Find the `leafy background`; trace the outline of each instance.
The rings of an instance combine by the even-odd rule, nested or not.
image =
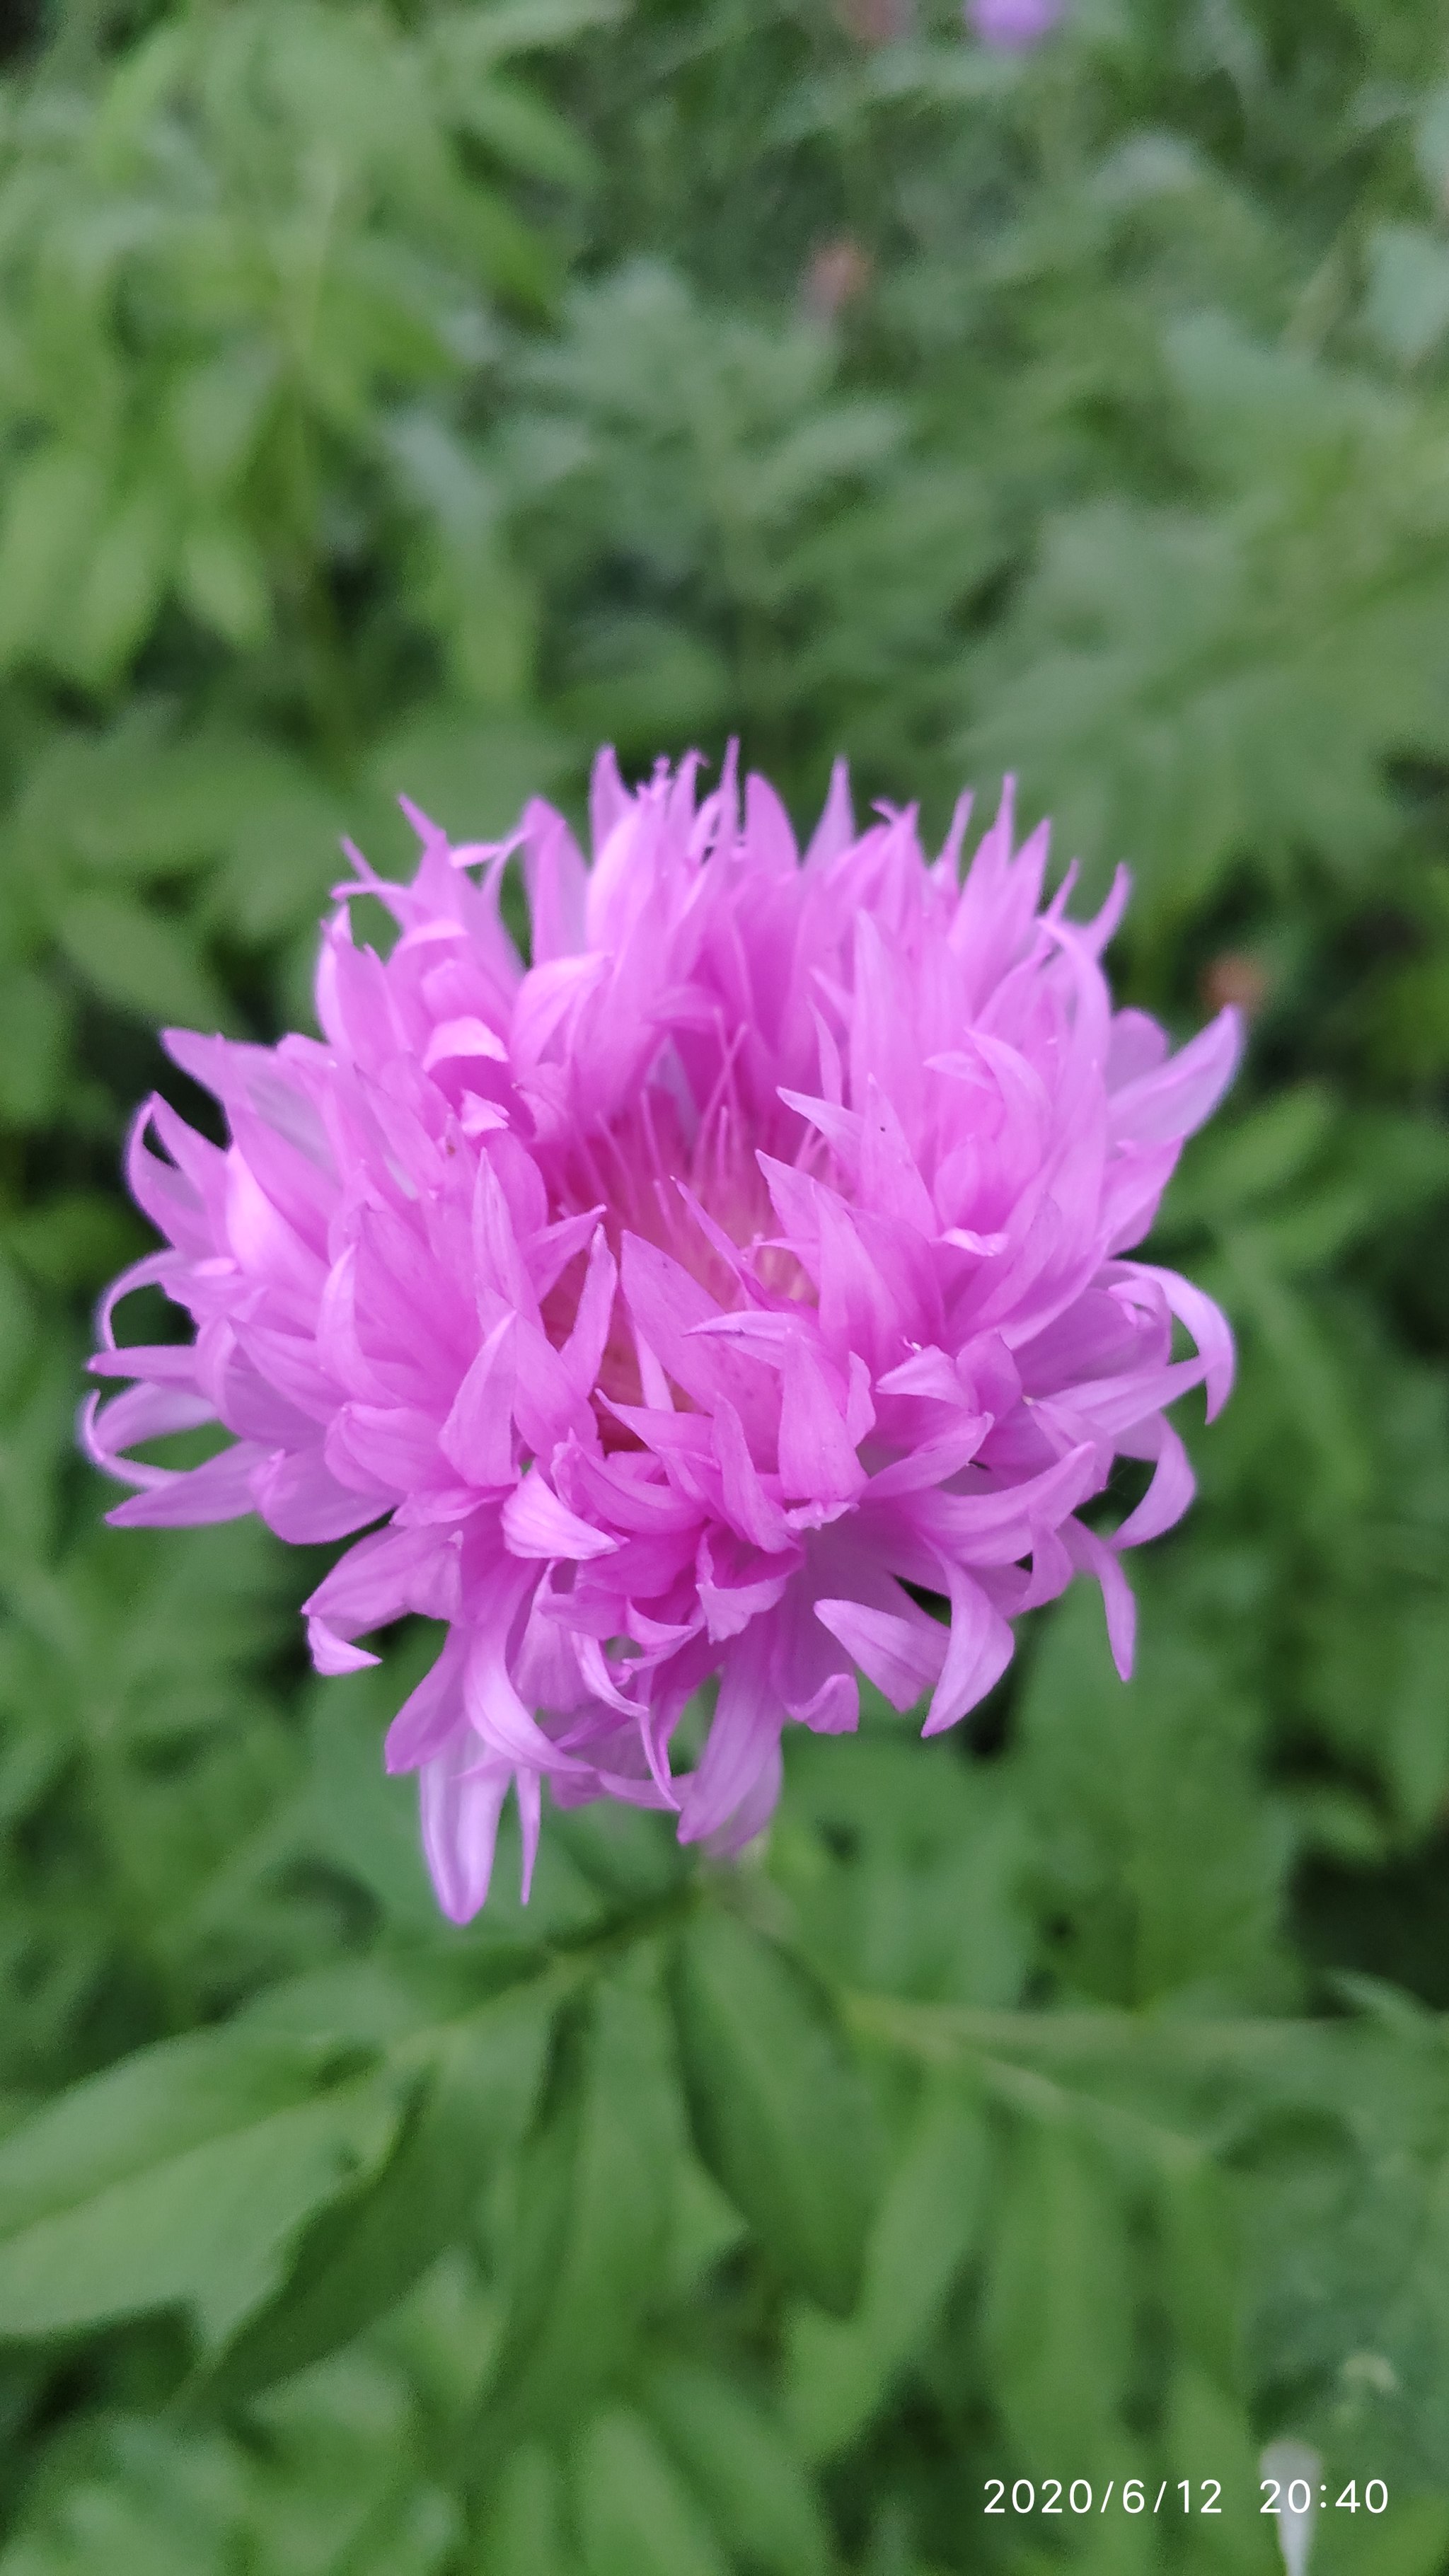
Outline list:
[[[935,0],[59,1],[6,12],[0,102],[0,1948],[0,2576],[946,2576],[957,2569],[1263,2572],[1278,2562],[1255,2488],[1265,2440],[1310,2441],[1333,2494],[1382,2476],[1390,2511],[1321,2516],[1314,2575],[1432,2576],[1449,2564],[1449,1440],[1449,57],[1435,0],[1081,0],[1033,55],[989,53]],[[934,831],[965,774],[989,797],[1007,765],[1093,879],[1127,856],[1138,898],[1113,960],[1121,988],[1187,1033],[1225,997],[1254,1015],[1248,1072],[1170,1194],[1159,1243],[1224,1298],[1242,1333],[1241,1391],[1200,1451],[1201,1505],[1143,1569],[1143,1670],[1122,1692],[1085,1598],[1041,1621],[971,1736],[926,1747],[880,1711],[855,1741],[799,1743],[768,1851],[712,1874],[631,1815],[555,1818],[526,1915],[508,1865],[480,1927],[440,1927],[419,1865],[409,1793],[380,1780],[378,1737],[428,1639],[405,1635],[380,1674],[317,1684],[299,1658],[293,1607],[318,1570],[253,1530],[111,1534],[70,1433],[90,1300],[144,1236],[114,1177],[128,1106],[154,1081],[198,1109],[151,1034],[162,1019],[270,1036],[299,1015],[341,828],[401,869],[400,789],[469,837],[505,827],[528,790],[576,801],[597,738],[635,763],[736,731],[806,816],[842,748],[865,795],[920,795]],[[1144,2515],[985,2516],[988,2476],[1147,2482]]]

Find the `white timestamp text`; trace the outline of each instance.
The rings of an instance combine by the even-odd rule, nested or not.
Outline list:
[[[1104,2514],[1115,2505],[1130,2514],[1178,2510],[1206,2514],[1221,2514],[1222,2482],[1212,2478],[1160,2483],[1154,2501],[1150,2484],[1131,2477],[1120,2486],[1111,2478],[1101,2490],[1082,2477],[1069,2482],[1049,2476],[1039,2483],[1020,2477],[1009,2488],[1003,2478],[986,2479],[986,2514]]]

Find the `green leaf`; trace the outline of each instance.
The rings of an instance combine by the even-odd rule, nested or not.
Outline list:
[[[431,2476],[415,2408],[394,2377],[375,2363],[336,2366],[254,2414],[243,2440],[182,2420],[113,2413],[87,2425],[78,2441],[61,2445],[27,2499],[21,2527],[0,2559],[5,2576],[86,2576],[99,2565],[113,2576],[211,2576],[244,2568],[257,2576],[436,2576],[457,2563],[461,2519],[454,2501]]]
[[[155,616],[170,573],[174,542],[170,499],[161,483],[154,480],[124,494],[91,543],[81,584],[66,612],[57,660],[93,687],[102,688],[114,681],[136,650]]]
[[[57,1105],[68,1031],[66,1000],[51,979],[19,965],[0,976],[0,1118],[15,1126],[39,1125],[49,1119]]]
[[[620,1903],[641,1906],[666,1897],[689,1874],[690,1856],[678,1843],[673,1819],[619,1803],[602,1801],[558,1814],[554,1821],[555,1838],[561,1842],[578,1868],[604,1895]]]
[[[602,1986],[590,2004],[568,2017],[561,2032],[541,2115],[522,2152],[509,2254],[510,2308],[492,2379],[494,2412],[510,2426],[570,2424],[599,2391],[626,2373],[667,2256],[677,2135],[659,2009],[646,1985],[634,1977],[618,1977]]]
[[[1228,2576],[1276,2576],[1278,2556],[1263,2517],[1256,2516],[1257,2529],[1244,2530],[1229,2500],[1251,2497],[1261,2502],[1260,2469],[1251,2425],[1243,2407],[1193,2365],[1178,2370],[1166,2394],[1162,2468],[1172,2482],[1188,2477],[1192,2495],[1200,2500],[1204,2461],[1213,2459],[1213,2475],[1221,2481],[1222,2521],[1198,2517],[1196,2537],[1200,2562],[1206,2569],[1221,2569]]]
[[[1388,225],[1378,227],[1369,242],[1369,280],[1364,319],[1389,353],[1405,365],[1414,365],[1428,355],[1449,329],[1449,246],[1418,226]]]
[[[580,739],[616,739],[630,752],[641,752],[645,741],[716,728],[727,719],[731,688],[728,666],[715,647],[668,619],[619,612],[580,630],[576,639],[576,676],[562,699],[565,718]]]
[[[771,1841],[771,1871],[789,1891],[801,1948],[822,1975],[863,1990],[995,2004],[1016,1999],[1030,1962],[1032,1934],[1026,1902],[1027,1830],[1014,1785],[986,1765],[963,1766],[953,1739],[924,1744],[903,1735],[896,1714],[879,1701],[872,1716],[870,1686],[865,1687],[861,1733],[841,1740],[805,1735],[787,1750],[787,1790]]]
[[[56,933],[66,953],[89,984],[105,1000],[153,1025],[160,1020],[211,1030],[231,1028],[234,1015],[204,962],[194,937],[180,923],[98,892],[74,895],[67,903]]]
[[[183,542],[179,571],[180,594],[200,621],[226,642],[242,650],[255,649],[265,641],[271,624],[271,600],[263,560],[256,544],[241,526],[217,516],[191,529]]]
[[[83,2576],[99,2562],[111,2576],[189,2576],[217,2564],[217,2555],[247,2516],[245,2464],[237,2449],[219,2433],[195,2430],[184,2443],[165,2427],[132,2419],[106,2424],[61,2479],[52,2479],[34,2499],[0,2560],[3,2576]]]
[[[54,732],[28,767],[16,814],[17,835],[30,865],[42,882],[54,872],[58,857],[91,873],[134,884],[185,876],[224,845],[249,782],[237,781],[233,743],[210,728],[179,741],[164,702],[135,700],[112,726],[99,733],[70,727]]]
[[[251,2316],[208,2380],[213,2393],[227,2401],[291,2374],[345,2343],[397,2302],[463,2228],[487,2184],[524,2129],[537,2093],[550,2028],[550,1996],[536,1987],[506,1994],[470,2020],[398,2055],[398,2069],[410,2092],[387,2161],[325,2207],[297,2243],[286,2286],[267,2309]]]
[[[566,2536],[565,2490],[562,2472],[556,2457],[540,2444],[529,2444],[511,2453],[494,2481],[484,2519],[478,2570],[507,2570],[507,2576],[577,2576],[577,2562]]]
[[[543,100],[516,80],[494,73],[489,78],[472,80],[444,103],[459,126],[492,152],[506,167],[570,188],[588,187],[598,177],[598,162],[577,132]]]
[[[260,428],[263,412],[276,387],[276,361],[266,350],[241,342],[176,375],[170,398],[170,429],[177,453],[196,490],[212,495],[234,484],[244,469]]]
[[[649,2376],[643,2402],[664,2443],[708,2509],[711,2522],[733,2553],[771,2576],[824,2576],[833,2559],[830,2534],[817,2498],[795,2452],[771,2413],[747,2397],[736,2380],[673,2356]]]
[[[382,1735],[388,1717],[423,1671],[436,1648],[436,1637],[424,1637],[424,1654],[402,1672],[397,1657],[366,1674],[321,1682],[312,1695],[308,1730],[312,1780],[299,1830],[311,1849],[365,1886],[391,1921],[423,1935],[437,1931],[437,1902],[423,1856],[413,1783],[389,1777],[383,1767]]]
[[[440,33],[447,59],[482,66],[498,59],[566,45],[592,30],[616,25],[623,13],[620,0],[497,0],[485,11],[457,8],[443,17]]]
[[[846,2313],[859,2289],[875,2177],[869,2100],[822,1990],[792,1958],[735,1917],[715,1912],[699,1916],[679,1941],[670,1981],[680,2058],[696,2145],[704,2162],[743,2213],[778,2269],[826,2308]]]
[[[58,1194],[0,1227],[9,1250],[33,1276],[51,1286],[99,1292],[116,1272],[148,1248],[143,1230],[108,1192],[89,1191]]]
[[[1027,2119],[1018,2125],[1005,2161],[1003,2196],[992,2226],[982,2321],[984,2356],[1016,2457],[1024,2464],[1053,2458],[1098,2464],[1119,2441],[1118,2416],[1130,2366],[1137,2287],[1119,2192],[1101,2151],[1070,2125]]]
[[[588,2576],[728,2576],[729,2562],[698,2501],[639,2417],[618,2409],[595,2419],[580,2442],[574,2464],[577,2517]]]
[[[1036,1829],[1039,1902],[1052,1928],[1048,1956],[1069,1992],[1138,2006],[1173,1995],[1254,1997],[1272,1991],[1280,1888],[1291,1854],[1287,1817],[1268,1802],[1251,1763],[1258,1713],[1235,1650],[1230,1563],[1223,1611],[1173,1592],[1168,1568],[1144,1569],[1140,1578],[1142,1639],[1135,1678],[1124,1686],[1110,1661],[1100,1603],[1080,1587],[1054,1612],[1027,1679],[1018,1715],[1023,1781]]]
[[[313,2037],[238,2034],[224,2031],[195,2033],[142,2052],[68,2090],[0,2143],[0,2239],[9,2239],[41,2219],[84,2205],[98,2192],[153,2168],[161,2158],[227,2135],[240,2124],[310,2101],[327,2081],[346,2081],[356,2072],[357,2058]]]
[[[1335,1100],[1321,1083],[1301,1083],[1277,1093],[1208,1133],[1200,1142],[1182,1179],[1174,1181],[1168,1205],[1168,1223],[1222,1222],[1266,1196],[1282,1192],[1325,1147],[1332,1135],[1335,1119]]]
[[[105,476],[97,460],[81,450],[45,444],[9,475],[0,522],[0,668],[27,658],[55,658],[63,614],[70,601],[74,572],[84,558],[103,507]]]
[[[48,2335],[172,2306],[189,2307],[207,2341],[215,2341],[272,2289],[304,2220],[389,2147],[397,2107],[357,2065],[356,2055],[283,2039],[224,2032],[163,2045],[71,2090],[0,2144],[0,2318],[11,2337]]]
[[[419,412],[398,420],[389,442],[405,489],[423,519],[425,532],[420,551],[419,604],[443,645],[452,682],[460,698],[488,711],[517,704],[525,697],[534,623],[532,594],[510,557],[493,482],[471,449],[449,433],[437,419]]]
[[[929,2088],[884,2194],[867,2250],[863,2290],[854,2316],[839,2321],[802,2306],[789,2319],[784,2400],[798,2437],[809,2458],[829,2458],[847,2450],[894,2391],[901,2376],[928,2345],[981,2224],[987,2171],[987,2132],[980,2105],[955,2080]]]

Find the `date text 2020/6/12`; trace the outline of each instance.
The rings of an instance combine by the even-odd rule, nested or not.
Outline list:
[[[1069,2482],[1051,2476],[1037,2483],[1021,2477],[1008,2488],[1006,2480],[994,2477],[985,2480],[987,2514],[1005,2513],[1054,2515],[1066,2512],[1080,2516],[1108,2512],[1114,2501],[1129,2514],[1160,2510],[1169,2494],[1177,2501],[1169,2509],[1221,2513],[1222,2483],[1212,2477],[1196,2481],[1196,2500],[1193,2481],[1162,2482],[1154,2502],[1150,2502],[1151,2488],[1140,2479],[1127,2479],[1120,2488],[1112,2478],[1100,2492],[1084,2477]]]
[[[1130,2514],[1180,2510],[1186,2513],[1221,2514],[1223,2483],[1215,2478],[1163,2480],[1152,2498],[1150,2483],[1131,2477],[1119,2487],[1112,2478],[1099,2493],[1088,2479],[1063,2480],[1051,2476],[1039,2482],[1020,2477],[1010,2485],[1000,2476],[985,2480],[986,2514],[1048,2515],[1105,2513],[1113,2506]],[[1307,2480],[1285,2481],[1268,2478],[1260,2480],[1260,2513],[1302,2515],[1330,2502],[1326,2486],[1315,2496]],[[1383,2479],[1369,2479],[1360,2498],[1357,2481],[1352,2479],[1332,2502],[1335,2509],[1379,2515],[1387,2510],[1389,2492]]]

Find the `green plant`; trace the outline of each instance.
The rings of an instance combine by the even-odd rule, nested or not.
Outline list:
[[[1269,2569],[1255,2456],[1282,2429],[1314,2441],[1331,2485],[1312,2567],[1435,2576],[1449,2556],[1443,2198],[1449,1464],[1445,1416],[1449,806],[1446,720],[1449,66],[1428,0],[1079,5],[1052,43],[1012,61],[968,44],[954,9],[758,5],[175,6],[60,13],[0,88],[0,1795],[2,2576],[159,2569],[635,2576],[635,2570]],[[160,1016],[267,1036],[296,1015],[339,830],[401,866],[400,789],[467,835],[506,829],[526,792],[578,795],[596,737],[638,760],[735,730],[806,812],[843,749],[866,797],[926,785],[928,826],[1009,765],[1095,883],[1126,857],[1139,883],[1118,977],[1181,1030],[1233,994],[1256,1013],[1237,1101],[1169,1198],[1158,1240],[1223,1299],[1242,1335],[1240,1392],[1198,1457],[1203,1500],[1144,1587],[1142,1677],[1121,1692],[1086,1604],[1054,1614],[967,1744],[922,1745],[880,1708],[854,1743],[799,1744],[769,1849],[734,1871],[688,1868],[645,1819],[555,1818],[526,1914],[504,1857],[481,1931],[440,1930],[379,1733],[429,1640],[407,1635],[383,1672],[319,1685],[294,1658],[295,1573],[253,1532],[110,1534],[70,1444],[86,1298],[142,1238],[114,1182],[126,1104],[164,1073],[147,1032]],[[1224,2515],[984,2516],[987,2478],[1049,2478],[1224,2481]],[[1389,2517],[1332,2509],[1382,2475]]]

